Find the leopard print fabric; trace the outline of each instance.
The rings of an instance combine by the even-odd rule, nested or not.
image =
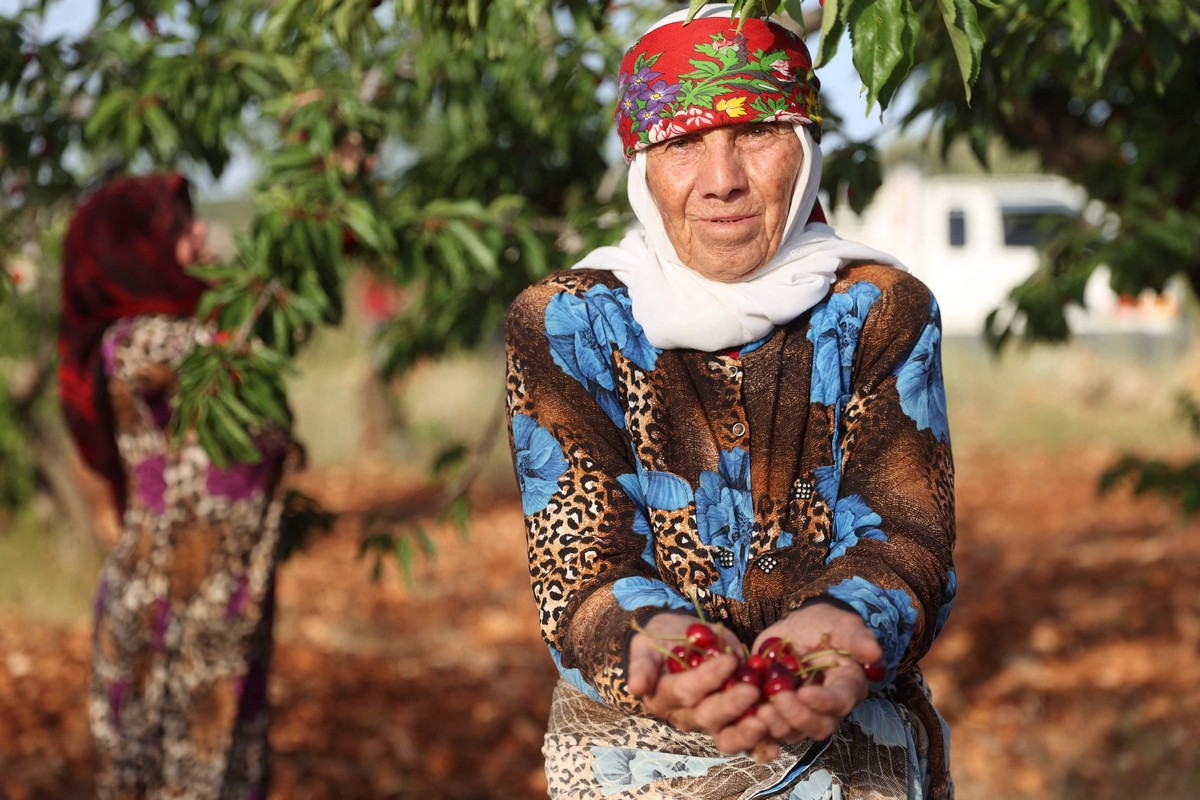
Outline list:
[[[167,430],[178,359],[209,333],[194,320],[161,316],[124,318],[105,332],[103,358],[116,427],[115,434],[130,491],[121,538],[104,565],[96,600],[89,712],[99,761],[98,798],[265,798],[268,780],[266,684],[271,650],[275,564],[281,510],[280,477],[288,467],[289,440],[282,430],[260,434],[261,463],[220,469],[213,465],[193,435],[172,443]]]
[[[835,734],[829,753],[875,754],[865,760],[828,756],[829,783],[848,797],[906,797],[904,786],[926,786],[925,797],[952,797],[946,733],[917,669],[947,617],[956,588],[952,559],[954,539],[953,472],[940,361],[940,322],[936,303],[921,282],[893,268],[862,264],[844,270],[826,300],[785,326],[733,353],[657,350],[646,341],[623,285],[606,271],[578,270],[556,273],[526,290],[511,307],[507,327],[509,434],[526,522],[531,583],[545,640],[563,678],[547,739],[547,769],[555,797],[722,796],[768,796],[757,778],[732,794],[670,794],[657,781],[672,770],[700,770],[711,787],[741,768],[701,751],[679,731],[678,748],[699,760],[664,759],[659,733],[625,685],[624,649],[634,624],[664,610],[691,611],[696,603],[707,618],[725,623],[748,646],[760,631],[811,598],[832,598],[858,610],[883,646],[889,675],[871,696],[887,713],[861,713]],[[623,715],[621,756],[596,761],[613,714]],[[823,770],[810,764],[786,778],[785,785],[809,779]],[[920,777],[885,766],[918,759]]]

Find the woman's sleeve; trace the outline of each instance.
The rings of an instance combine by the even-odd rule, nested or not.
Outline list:
[[[630,711],[639,707],[625,687],[624,652],[631,624],[667,608],[687,608],[690,603],[658,578],[648,546],[648,522],[630,497],[637,471],[624,421],[624,396],[616,372],[631,366],[606,315],[596,310],[614,299],[606,286],[576,294],[559,285],[544,282],[527,289],[512,305],[507,319],[507,401],[510,441],[525,521],[531,584],[544,638],[564,678],[596,700]]]
[[[832,598],[854,608],[878,637],[889,669],[887,680],[915,665],[926,652],[946,621],[957,588],[952,556],[955,539],[953,469],[941,361],[941,328],[937,303],[921,282],[905,276],[896,281],[856,282],[825,308],[811,329],[816,353],[812,400],[835,406],[836,429],[831,466],[818,470],[817,492],[830,499],[831,537],[824,575],[802,589],[792,607],[816,596]]]

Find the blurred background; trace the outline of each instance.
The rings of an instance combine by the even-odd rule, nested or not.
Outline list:
[[[541,743],[555,671],[539,635],[526,569],[523,524],[503,426],[502,313],[518,288],[618,235],[629,218],[610,123],[616,60],[633,35],[669,3],[556,1],[118,2],[0,0],[0,799],[91,797],[91,758],[85,703],[92,594],[117,523],[67,442],[53,397],[58,247],[67,210],[104,175],[171,166],[188,174],[231,282],[210,303],[224,330],[248,324],[291,366],[272,377],[286,387],[310,464],[293,485],[331,517],[329,528],[296,526],[281,573],[273,695],[276,800],[307,798],[543,798]],[[810,37],[827,114],[824,204],[839,234],[893,252],[934,289],[944,320],[943,356],[957,475],[959,600],[925,670],[950,730],[959,800],[1200,797],[1200,555],[1196,317],[1195,282],[1199,277],[1200,14],[1184,4],[1088,3],[888,3],[887,26],[865,19],[865,0],[741,4],[785,11]],[[884,67],[861,54],[881,41],[895,57]],[[255,313],[252,300],[272,290],[277,298]]]

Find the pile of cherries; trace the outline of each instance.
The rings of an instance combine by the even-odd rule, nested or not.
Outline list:
[[[819,649],[802,655],[795,652],[790,643],[778,637],[770,637],[762,642],[756,652],[741,658],[739,664],[725,682],[724,690],[743,682],[756,686],[765,699],[785,690],[794,690],[807,685],[822,685],[825,671],[835,664],[834,656],[848,656],[848,651],[830,648]],[[709,659],[729,651],[723,645],[717,632],[705,622],[694,622],[686,629],[684,641],[672,647],[666,654],[666,670],[670,673],[680,673],[696,667]],[[886,665],[881,661],[861,665],[867,680],[873,683],[882,679],[886,673]]]

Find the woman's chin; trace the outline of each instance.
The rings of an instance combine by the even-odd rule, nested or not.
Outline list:
[[[730,283],[739,281],[753,274],[769,260],[769,255],[764,255],[762,247],[748,251],[744,248],[724,249],[717,247],[706,248],[701,257],[683,261],[684,265],[706,278],[716,281]]]

